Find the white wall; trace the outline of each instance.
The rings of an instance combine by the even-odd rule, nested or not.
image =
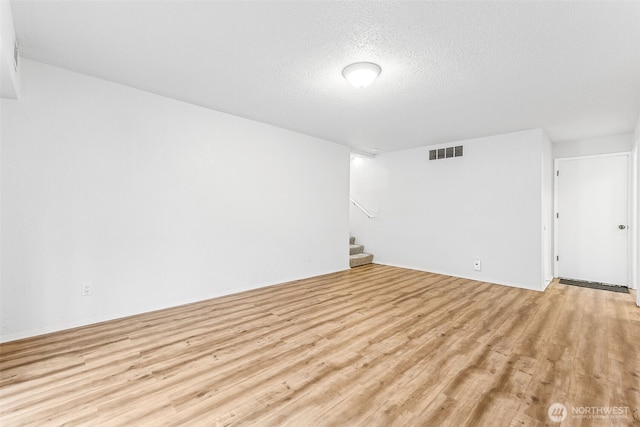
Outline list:
[[[3,256],[1,316],[1,337],[3,341],[156,309],[347,268],[349,149],[340,145],[241,118],[231,116],[24,59],[22,63],[22,91],[20,101],[2,100],[2,252]],[[93,283],[93,296],[81,297],[81,283]]]
[[[605,136],[568,141],[553,142],[553,158],[559,158],[576,157],[626,152],[631,151],[633,146],[633,133],[628,133],[624,134],[610,135]]]
[[[633,193],[635,200],[632,201],[634,208],[632,214],[632,230],[635,226],[635,236],[632,240],[632,281],[637,291],[636,297],[637,297],[636,303],[640,307],[640,169],[640,117],[639,117],[633,137],[633,167],[634,177],[632,186],[634,190]]]
[[[14,58],[15,34],[12,13],[9,0],[0,0],[0,93],[0,97],[14,99],[18,98],[20,85],[19,76],[14,66]]]
[[[547,136],[546,132],[541,131],[542,145],[542,209],[543,231],[543,266],[544,288],[553,280],[554,262],[554,183],[553,179],[554,175],[554,170],[553,149],[551,140]]]
[[[15,33],[11,8],[9,0],[0,0],[0,98],[16,99],[19,94],[19,75],[14,65],[14,59]],[[2,272],[2,261],[1,244],[0,247],[0,301],[2,298],[1,284]],[[0,214],[2,211],[2,192],[0,183]],[[0,145],[0,182],[1,178],[1,143]],[[0,221],[0,242],[2,234],[2,227]],[[0,319],[2,316],[2,308],[0,303]],[[2,113],[2,107],[0,102],[0,116]],[[2,130],[0,121],[0,136]]]
[[[549,267],[544,261],[545,243],[549,244],[551,230],[544,230],[544,217],[549,222],[552,214],[550,210],[551,178],[543,179],[543,174],[552,171],[550,142],[541,130],[526,131],[456,142],[442,146],[464,145],[464,157],[429,161],[428,150],[440,147],[434,146],[382,154],[373,159],[359,158],[352,162],[351,195],[366,208],[378,213],[374,219],[367,219],[356,207],[351,206],[351,233],[376,256],[376,262],[401,266],[502,284],[540,290],[545,286],[544,276]],[[477,257],[482,260],[482,272],[473,271],[473,263]]]

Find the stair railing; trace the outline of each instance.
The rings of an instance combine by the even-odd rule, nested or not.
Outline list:
[[[350,198],[350,202],[355,206],[361,210],[368,218],[372,218],[375,216],[372,214],[368,211],[360,204],[351,197]]]

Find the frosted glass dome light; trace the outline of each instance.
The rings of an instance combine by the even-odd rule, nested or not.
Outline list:
[[[360,62],[351,64],[344,68],[342,73],[346,80],[352,85],[357,88],[364,88],[372,84],[374,80],[378,77],[381,72],[381,68],[376,64],[368,62]]]

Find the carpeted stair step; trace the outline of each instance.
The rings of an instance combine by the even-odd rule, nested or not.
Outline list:
[[[351,244],[349,245],[350,255],[352,255],[362,253],[364,250],[364,246],[362,245],[355,244]]]
[[[368,253],[364,253],[364,246],[359,244],[355,244],[355,237],[350,236],[349,240],[350,264],[351,268],[372,263],[374,255]]]
[[[350,255],[350,266],[351,268],[360,266],[368,264],[371,264],[373,260],[373,256],[372,254],[364,253],[358,253],[356,254]]]

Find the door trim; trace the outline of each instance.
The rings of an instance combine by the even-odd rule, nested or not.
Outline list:
[[[554,184],[553,205],[553,269],[554,277],[558,277],[558,228],[558,219],[556,215],[558,211],[558,176],[557,172],[562,161],[589,159],[590,158],[600,158],[618,156],[624,156],[627,161],[627,219],[627,228],[630,233],[627,243],[627,281],[629,289],[637,289],[633,281],[631,263],[634,262],[632,255],[633,242],[632,235],[635,231],[635,224],[631,224],[633,220],[632,216],[633,212],[632,208],[633,194],[633,175],[632,152],[620,152],[618,153],[612,153],[595,155],[554,158],[553,180]]]

